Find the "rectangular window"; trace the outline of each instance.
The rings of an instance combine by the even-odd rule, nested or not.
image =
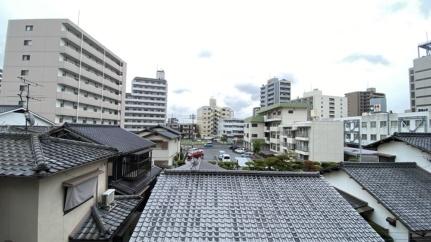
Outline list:
[[[30,55],[22,55],[22,60],[25,61],[29,61],[30,59]]]
[[[391,121],[391,127],[394,128],[398,127],[398,122],[396,121]]]
[[[24,46],[31,46],[32,44],[32,40],[24,40]]]
[[[23,76],[27,76],[29,74],[29,70],[21,70],[20,75]]]
[[[376,121],[371,121],[370,124],[371,129],[372,128],[376,128]]]
[[[387,126],[387,122],[385,121],[380,121],[380,127],[386,127]]]
[[[367,134],[362,134],[361,137],[362,140],[367,140]]]
[[[64,212],[68,212],[72,210],[90,199],[95,195],[97,186],[98,178],[99,173],[100,174],[104,172],[100,170],[95,171],[91,172],[64,182],[63,181],[63,185],[66,189],[66,193],[64,207]]]
[[[289,115],[290,114],[293,114],[295,112],[292,110],[288,110]]]
[[[367,128],[367,122],[362,122],[362,128]]]
[[[256,134],[252,134],[253,139],[254,138],[257,138],[259,136]]]
[[[25,31],[33,31],[33,25],[26,25],[25,27]]]
[[[259,125],[255,124],[252,124],[252,127],[257,127]]]
[[[376,141],[377,137],[377,135],[375,134],[371,134],[371,138],[370,136],[371,141]]]

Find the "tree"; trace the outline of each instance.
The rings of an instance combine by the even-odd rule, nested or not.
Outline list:
[[[221,142],[226,142],[227,140],[227,135],[222,135],[220,139]]]
[[[256,155],[257,154],[261,151],[262,144],[263,144],[262,140],[254,140],[252,144],[253,151]]]
[[[297,158],[295,153],[290,151],[285,154],[277,156],[270,157],[263,159],[251,161],[246,163],[248,167],[246,168],[250,170],[271,171],[297,171],[302,170],[304,166],[302,162],[297,161]]]

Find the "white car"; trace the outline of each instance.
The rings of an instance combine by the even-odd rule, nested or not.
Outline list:
[[[235,149],[234,152],[241,154],[242,154],[246,151],[245,150],[244,148],[237,148],[239,149]]]
[[[221,160],[222,160],[223,156],[225,153],[225,151],[221,150],[220,149],[218,159]]]
[[[231,160],[230,155],[228,154],[223,154],[221,160],[223,162],[230,162]]]

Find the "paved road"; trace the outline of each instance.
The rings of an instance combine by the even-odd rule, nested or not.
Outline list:
[[[215,144],[214,145],[214,146],[210,148],[203,147],[202,149],[204,150],[204,160],[207,161],[215,160],[216,158],[214,157],[218,157],[220,149],[224,151],[231,156],[231,160],[232,159],[236,157],[241,155],[236,153],[229,149],[229,145]]]

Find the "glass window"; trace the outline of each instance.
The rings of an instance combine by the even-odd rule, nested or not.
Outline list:
[[[362,134],[361,137],[362,140],[367,140],[367,134]]]
[[[25,61],[29,61],[30,59],[30,55],[22,55],[22,60]]]
[[[29,70],[21,70],[21,74],[20,72],[21,76],[27,76],[29,74]]]
[[[395,128],[396,127],[398,126],[398,122],[396,121],[391,121],[391,127]]]
[[[259,125],[255,124],[252,124],[252,127],[257,127]]]
[[[370,136],[371,141],[375,141],[377,139],[377,135],[375,134],[371,134],[371,138]]]
[[[367,128],[367,122],[362,122],[362,128]]]
[[[31,46],[32,44],[32,40],[24,40],[24,46]]]
[[[371,121],[370,124],[371,129],[372,128],[376,128],[376,121]]]
[[[33,31],[33,25],[26,25],[25,27],[25,31]]]
[[[387,126],[387,122],[385,121],[380,121],[380,127],[386,127]]]

